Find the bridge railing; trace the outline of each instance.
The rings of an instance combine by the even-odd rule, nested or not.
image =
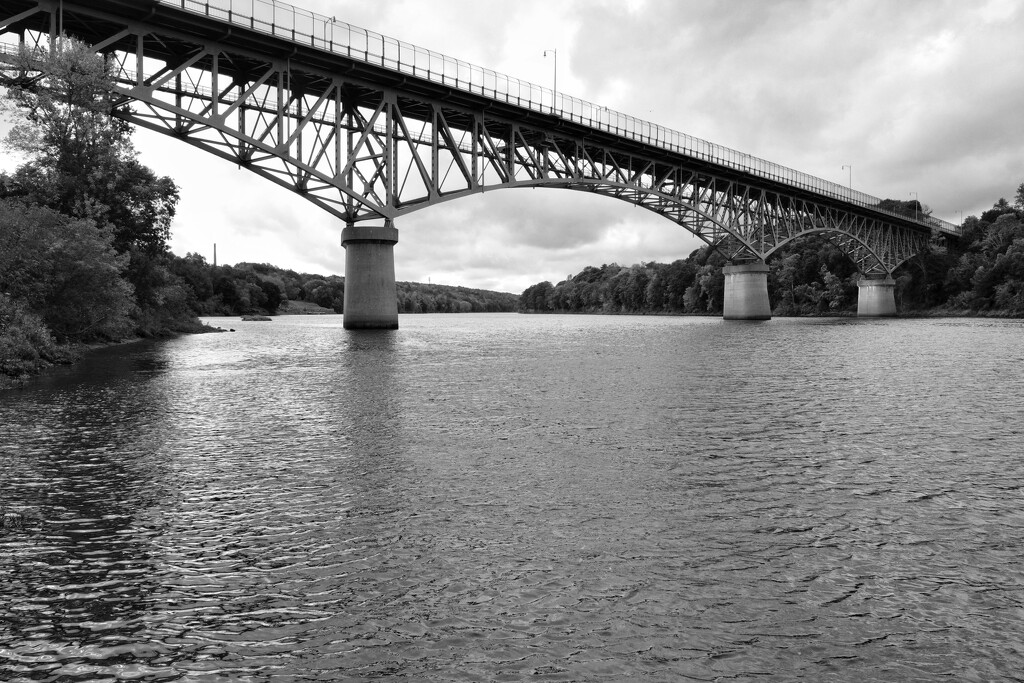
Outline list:
[[[616,135],[699,159],[906,219],[905,215],[885,208],[879,198],[748,154],[703,140],[611,109],[392,38],[275,0],[157,0],[162,4],[176,7],[354,59],[532,110],[552,115]],[[916,221],[944,233],[961,234],[961,227],[933,217],[926,217]]]

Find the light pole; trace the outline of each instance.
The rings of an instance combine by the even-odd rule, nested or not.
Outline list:
[[[849,179],[848,186],[852,191],[852,165],[843,165],[842,168],[845,169],[849,169]]]
[[[918,210],[920,205],[917,192],[910,192],[909,194],[915,197],[915,220],[918,220]]]
[[[554,105],[557,94],[557,49],[551,49],[549,50],[545,50],[543,54],[545,58],[547,57],[549,52],[553,54],[554,68],[553,93],[552,104],[552,108],[554,111]]]

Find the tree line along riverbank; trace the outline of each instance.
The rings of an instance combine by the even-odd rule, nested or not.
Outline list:
[[[187,289],[189,306],[196,314],[205,316],[262,314],[273,315],[295,311],[329,313],[343,313],[345,281],[343,276],[301,273],[269,264],[240,263],[233,265],[211,265],[200,255],[190,253],[184,257],[171,256],[170,268]],[[514,312],[518,305],[518,295],[514,294],[462,287],[399,281],[395,286],[399,313]],[[288,305],[299,303],[313,306]]]
[[[895,273],[897,309],[904,314],[1024,317],[1024,183],[1019,184],[1013,204],[1001,197],[988,212],[966,218],[962,237],[933,244],[929,251],[901,266]],[[519,311],[530,312],[721,315],[723,305],[725,260],[719,252],[703,246],[685,258],[668,264],[652,263],[592,266],[556,284],[546,281],[530,286],[520,296]],[[822,236],[809,236],[784,246],[769,262],[768,289],[774,316],[855,315],[860,274],[845,254]],[[887,201],[909,215],[926,208],[910,202]]]

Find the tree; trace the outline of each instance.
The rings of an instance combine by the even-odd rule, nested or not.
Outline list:
[[[832,312],[841,310],[847,307],[849,300],[847,283],[841,278],[830,271],[826,265],[822,264],[820,271],[823,283],[823,289],[821,301],[827,304],[828,311]]]
[[[115,300],[126,291],[135,293],[136,305],[132,309],[136,331],[145,334],[163,333],[166,329],[190,329],[196,326],[186,283],[168,269],[171,257],[166,244],[178,199],[178,188],[170,178],[159,176],[139,162],[130,140],[131,126],[112,115],[115,85],[105,58],[81,42],[62,37],[53,51],[22,50],[3,74],[2,83],[8,87],[8,103],[22,115],[5,140],[5,146],[25,155],[28,159],[12,173],[0,174],[0,196],[51,209],[70,219],[64,225],[78,227],[83,232],[73,237],[85,247],[102,241],[122,256],[109,271],[129,280],[118,285],[112,280],[106,281],[111,288],[105,293]],[[74,316],[86,308],[73,306],[64,310],[67,320],[44,317],[58,337],[84,334],[81,321]],[[98,302],[100,281],[92,282],[92,300]],[[110,327],[94,320],[85,327]],[[77,293],[68,291],[68,301],[74,301]],[[51,301],[49,311],[59,310]]]
[[[1005,198],[1000,198],[993,206],[992,208],[982,213],[980,220],[983,223],[990,224],[994,223],[1002,216],[1008,214],[1014,214],[1015,212]]]
[[[91,219],[100,226],[111,226],[114,246],[120,254],[135,248],[153,254],[165,253],[178,198],[178,188],[170,178],[158,176],[139,162],[130,140],[130,125],[112,116],[114,82],[105,59],[86,45],[73,39],[63,39],[55,51],[42,53],[23,49],[5,79],[11,103],[23,116],[6,137],[6,146],[29,157],[13,174],[2,176],[0,194],[48,207],[72,217]]]
[[[646,297],[648,285],[650,281],[650,275],[645,264],[640,264],[623,271],[621,296],[625,310],[632,312],[640,312],[646,309],[647,303]]]
[[[776,262],[775,267],[769,271],[769,285],[774,295],[770,300],[775,301],[775,314],[783,316],[797,315],[800,311],[796,297],[795,289],[800,279],[800,253],[790,253]]]
[[[545,281],[527,288],[520,297],[520,310],[526,312],[541,312],[550,310],[548,307],[548,300],[553,286],[549,281]]]
[[[127,265],[127,256],[117,254],[112,247],[112,237],[107,229],[87,219],[74,220],[46,208],[27,206],[7,200],[0,201],[0,290],[38,315],[59,341],[86,341],[98,338],[119,339],[126,335],[133,326],[131,316],[135,311],[132,286],[120,276]]]
[[[721,264],[707,263],[700,268],[696,279],[701,291],[701,297],[705,304],[705,313],[721,313],[724,305],[724,276]]]
[[[922,219],[931,215],[931,209],[925,205],[921,204],[918,200],[904,201],[886,198],[880,202],[879,208],[901,215],[913,218]]]
[[[696,277],[698,266],[692,258],[684,260],[676,260],[667,267],[665,275],[665,292],[666,306],[671,310],[681,312],[686,309],[685,296],[687,289],[693,285]]]
[[[647,286],[645,294],[645,299],[650,310],[654,312],[659,312],[663,310],[665,306],[665,286],[662,272],[665,268],[664,265],[654,269],[654,273]],[[653,267],[661,264],[652,264]]]
[[[267,280],[262,280],[259,285],[265,297],[263,305],[264,310],[270,315],[275,315],[283,300],[281,289],[277,284]]]
[[[213,289],[212,268],[201,254],[189,252],[185,257],[174,257],[170,262],[171,271],[183,280],[192,292],[196,303],[210,299],[213,295]],[[204,311],[200,310],[196,311],[200,313]]]
[[[226,313],[240,314],[243,303],[242,297],[229,270],[225,267],[214,282],[213,289],[214,294],[219,297],[221,301],[227,308]],[[224,270],[228,270],[229,272],[223,273]]]

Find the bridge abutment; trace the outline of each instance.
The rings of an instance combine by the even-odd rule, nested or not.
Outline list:
[[[896,317],[896,309],[894,292],[895,288],[895,280],[888,276],[880,279],[863,278],[858,283],[858,308],[857,313],[858,317]]]
[[[753,263],[728,265],[723,268],[725,279],[723,317],[727,320],[771,320],[771,312],[767,287],[767,276],[770,268],[761,260]]]
[[[398,241],[398,231],[389,221],[383,226],[347,226],[342,232],[341,243],[345,250],[344,328],[349,329],[398,329],[398,318],[394,260],[394,246]]]

